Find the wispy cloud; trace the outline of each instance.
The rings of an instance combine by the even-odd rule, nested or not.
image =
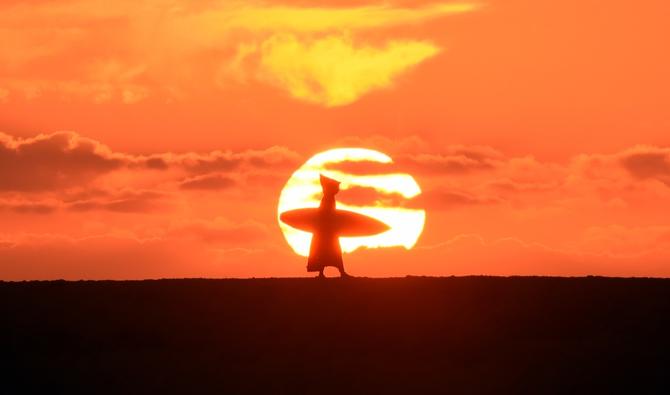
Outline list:
[[[212,185],[213,180],[211,173],[230,172],[241,174],[253,169],[277,169],[295,165],[301,156],[285,147],[274,146],[264,150],[224,151],[219,150],[203,153],[159,153],[147,156],[114,151],[99,141],[83,137],[73,132],[59,132],[51,134],[42,134],[32,138],[18,138],[0,132],[0,193],[8,191],[29,192],[51,191],[80,186],[90,186],[91,182],[102,176],[115,172],[127,172],[122,176],[127,177],[134,173],[174,171],[194,176],[211,174],[209,179],[191,178],[187,181],[190,187]],[[120,184],[127,182],[128,178],[121,178]]]
[[[355,44],[351,37],[334,35],[312,40],[302,40],[294,35],[275,35],[262,43],[258,51],[260,56],[253,75],[258,80],[286,90],[293,98],[332,107],[351,103],[370,91],[389,87],[398,75],[438,53],[440,48],[430,42],[414,41],[390,41],[381,47]]]
[[[202,17],[201,22],[208,21],[212,24],[218,24],[227,29],[235,28],[258,31],[322,32],[336,30],[355,30],[384,28],[402,25],[420,23],[451,15],[475,11],[480,6],[472,3],[439,3],[423,7],[413,8],[394,7],[389,5],[372,5],[356,7],[322,7],[252,6],[242,7],[210,13]]]
[[[116,101],[132,105],[154,95],[176,101],[190,95],[196,86],[211,89],[240,80],[240,76],[284,90],[294,99],[331,107],[349,104],[371,91],[391,87],[398,76],[440,52],[441,48],[431,37],[407,38],[399,36],[389,28],[427,23],[436,19],[475,10],[479,6],[468,3],[441,3],[414,8],[385,5],[372,5],[353,7],[305,7],[263,4],[250,5],[245,2],[198,5],[182,0],[158,2],[120,0],[112,4],[76,0],[68,2],[0,5],[0,35],[5,38],[0,56],[0,102],[20,98],[32,99],[49,93],[65,99],[76,97],[98,102]],[[370,30],[378,37],[373,41],[368,38]]]

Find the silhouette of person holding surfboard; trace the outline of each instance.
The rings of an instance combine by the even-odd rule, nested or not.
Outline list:
[[[319,277],[324,277],[323,270],[328,266],[332,266],[338,269],[341,277],[347,277],[349,276],[344,269],[341,248],[335,224],[336,206],[335,196],[339,191],[340,182],[330,178],[320,175],[320,181],[323,193],[319,208],[321,220],[317,230],[313,234],[310,246],[310,251],[308,259],[307,268],[307,272],[319,272]]]
[[[313,234],[311,242],[307,266],[307,272],[319,272],[319,279],[324,277],[324,269],[329,266],[337,268],[341,277],[350,277],[344,269],[342,254],[339,238],[343,236],[349,237],[368,236],[380,233],[390,229],[388,225],[371,217],[350,211],[337,209],[335,196],[340,190],[340,182],[320,174],[320,182],[323,194],[319,207],[293,210],[285,212],[280,215],[281,221],[297,229],[309,232]]]

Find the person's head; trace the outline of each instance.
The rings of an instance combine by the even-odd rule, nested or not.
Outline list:
[[[338,193],[340,189],[339,188],[340,182],[336,180],[327,177],[321,174],[320,177],[320,181],[324,195],[334,195]]]

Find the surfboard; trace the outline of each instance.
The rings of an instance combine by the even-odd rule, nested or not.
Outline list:
[[[391,228],[383,222],[368,216],[351,211],[338,209],[333,212],[325,214],[321,212],[318,208],[303,208],[284,212],[280,214],[280,220],[286,224],[297,229],[308,232],[313,233],[324,227],[330,227],[341,237],[351,237],[370,236],[385,232]]]

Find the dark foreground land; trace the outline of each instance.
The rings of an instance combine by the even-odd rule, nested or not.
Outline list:
[[[0,283],[0,328],[1,350],[0,393],[221,393],[314,394],[527,393],[670,393],[670,280],[597,278],[513,278],[465,277],[451,278],[353,279],[166,280],[129,282],[50,282]]]

